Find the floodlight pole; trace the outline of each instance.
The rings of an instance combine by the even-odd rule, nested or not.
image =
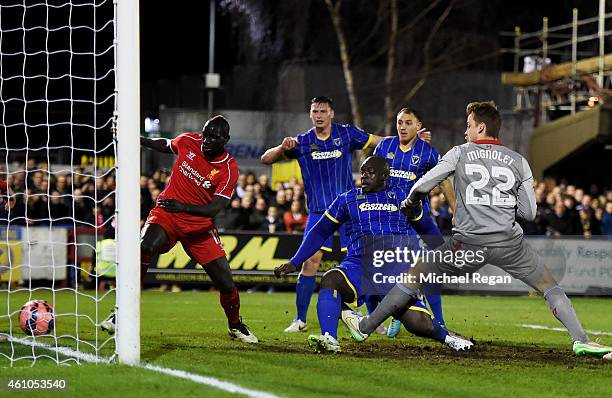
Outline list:
[[[137,365],[140,360],[140,233],[140,188],[140,146],[139,139],[141,126],[140,119],[140,73],[139,50],[139,0],[114,0],[115,10],[116,99],[117,121],[117,237],[117,279],[116,350],[120,364]]]
[[[215,16],[215,0],[210,0],[210,12],[209,35],[209,63],[208,72],[211,76],[214,72],[214,62],[215,40],[215,25],[216,21]],[[213,114],[214,108],[214,88],[210,87],[207,82],[208,90],[208,114],[210,118]]]

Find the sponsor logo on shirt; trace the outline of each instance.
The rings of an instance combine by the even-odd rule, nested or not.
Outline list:
[[[212,183],[208,180],[205,179],[205,177],[201,176],[199,172],[192,167],[184,160],[178,168],[181,173],[186,177],[192,181],[193,181],[196,186],[201,187],[208,189],[212,187]]]
[[[359,209],[362,211],[383,211],[394,212],[398,210],[397,206],[393,204],[389,203],[370,203],[366,202],[359,205]]]
[[[416,174],[410,171],[406,171],[397,169],[391,169],[390,172],[390,176],[393,177],[405,179],[411,181],[416,179]]]
[[[316,152],[312,152],[312,156],[313,160],[324,160],[338,158],[342,156],[342,152],[339,150],[333,150],[335,151]]]
[[[196,154],[194,152],[190,151],[189,150],[189,154],[187,156],[189,160],[193,160],[195,158]]]

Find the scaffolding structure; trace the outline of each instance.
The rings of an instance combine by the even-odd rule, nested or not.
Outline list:
[[[606,23],[612,22],[612,12],[606,13],[604,0],[599,0],[599,16],[578,20],[578,10],[574,9],[571,23],[550,27],[547,18],[543,18],[542,30],[525,33],[517,26],[514,32],[505,32],[501,35],[512,37],[514,41],[514,47],[501,50],[514,56],[514,71],[502,73],[502,83],[514,86],[514,110],[518,112],[534,112],[535,125],[540,125],[562,114],[573,114],[582,109],[601,105],[605,103],[612,104],[612,52],[606,55],[606,38],[612,37],[612,29],[606,31]],[[523,71],[519,70],[522,60],[524,64]]]

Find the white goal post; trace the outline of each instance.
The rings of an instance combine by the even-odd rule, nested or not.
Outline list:
[[[141,127],[140,116],[140,72],[139,49],[139,0],[116,0],[116,39],[117,123],[117,296],[117,326],[116,349],[120,363],[134,365],[140,361],[140,252],[139,248],[140,216],[140,146],[139,139]]]
[[[59,365],[86,362],[107,363],[116,359],[122,364],[137,365],[140,361],[140,135],[143,125],[140,113],[139,0],[0,0],[0,365],[51,360]],[[116,307],[114,336],[101,329],[112,307]]]

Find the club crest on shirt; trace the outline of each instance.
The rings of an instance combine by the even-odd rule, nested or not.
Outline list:
[[[418,155],[412,155],[411,160],[411,165],[418,165],[418,164],[420,160],[420,156]]]
[[[333,141],[334,145],[339,146],[341,146],[342,142],[341,138],[335,138]]]
[[[391,152],[389,152],[388,154],[387,152],[386,158],[389,159],[393,159],[395,158],[395,154]]]
[[[187,156],[189,160],[194,160],[194,159],[196,155],[194,152],[190,151],[189,150],[189,154]]]
[[[396,197],[396,193],[393,191],[389,191],[388,190],[387,195],[390,199],[395,199]]]
[[[219,170],[217,169],[212,169],[208,175],[207,178],[208,180],[212,180],[219,172]]]

